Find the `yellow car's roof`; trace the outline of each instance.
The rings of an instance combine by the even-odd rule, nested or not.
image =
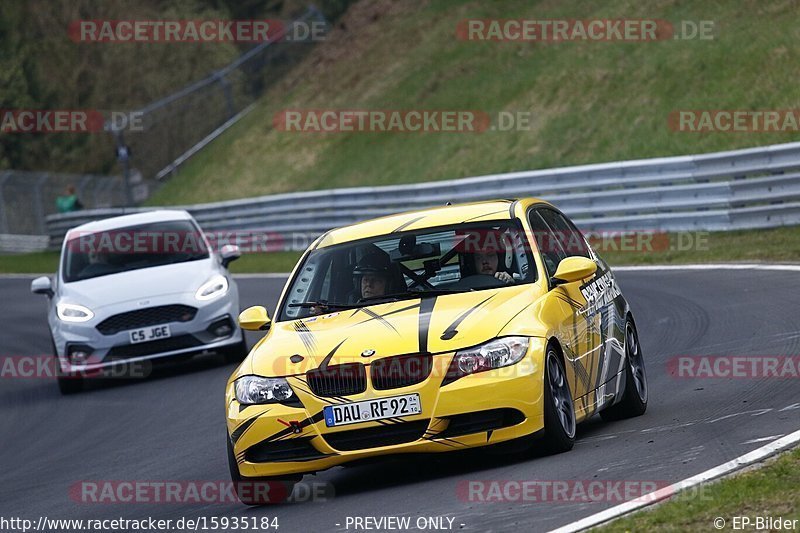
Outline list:
[[[547,203],[535,198],[527,198],[518,200],[510,199],[485,201],[438,207],[406,212],[369,220],[332,230],[320,237],[317,247],[324,247],[365,238],[389,234],[395,232],[449,225],[486,220],[507,220],[516,217],[514,210],[515,204],[519,204],[523,209],[533,203]]]

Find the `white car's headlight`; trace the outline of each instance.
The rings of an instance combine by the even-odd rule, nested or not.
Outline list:
[[[94,313],[88,308],[82,305],[65,303],[58,303],[56,307],[58,318],[63,321],[70,322],[85,322],[92,319],[94,317]]]
[[[259,404],[285,402],[294,398],[294,393],[289,384],[284,378],[268,378],[250,375],[237,379],[234,384],[236,398],[239,403],[244,404]]]
[[[227,292],[229,285],[227,278],[221,275],[215,275],[198,289],[195,294],[196,299],[201,300],[210,300],[219,296]]]
[[[515,336],[495,339],[475,347],[458,351],[455,355],[444,381],[443,385],[467,375],[512,365],[519,362],[527,352],[529,344],[529,337]]]

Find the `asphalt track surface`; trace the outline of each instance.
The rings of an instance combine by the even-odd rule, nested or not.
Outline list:
[[[75,502],[68,494],[71,486],[84,480],[229,480],[224,445],[223,387],[234,366],[223,364],[216,356],[204,356],[160,369],[147,379],[123,384],[100,384],[77,396],[61,397],[52,379],[0,379],[0,414],[2,441],[0,480],[0,516],[28,518],[165,518],[229,516],[278,516],[279,531],[346,531],[347,517],[410,516],[413,531],[419,517],[452,517],[454,531],[550,530],[621,502],[468,502],[458,496],[457,487],[466,480],[631,480],[676,482],[737,457],[800,427],[800,380],[767,378],[677,378],[668,374],[668,360],[680,355],[798,355],[800,348],[800,277],[797,272],[761,271],[625,271],[616,276],[635,313],[646,360],[650,387],[650,404],[645,416],[608,424],[596,417],[579,427],[578,442],[571,452],[555,456],[477,451],[383,459],[373,463],[332,469],[304,479],[308,483],[330,483],[336,495],[323,502],[299,502],[253,509],[235,503],[105,504]],[[29,279],[0,278],[0,355],[40,355],[50,351],[44,299],[29,293]],[[264,304],[273,310],[283,279],[239,279],[242,305]]]

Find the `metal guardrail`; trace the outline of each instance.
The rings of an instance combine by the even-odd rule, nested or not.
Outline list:
[[[455,180],[392,186],[349,188],[281,194],[214,203],[180,206],[193,214],[205,231],[241,231],[266,232],[283,236],[283,249],[304,248],[310,240],[328,229],[410,209],[496,198],[535,196],[551,201],[571,216],[583,230],[644,230],[667,231],[744,229],[800,224],[800,142],[741,150],[688,156],[628,161],[482,176]],[[68,229],[91,220],[144,210],[116,208],[47,216],[47,225],[52,247],[58,245]]]
[[[25,253],[42,251],[47,248],[50,238],[46,235],[30,235],[4,234],[0,233],[0,251],[12,253]]]

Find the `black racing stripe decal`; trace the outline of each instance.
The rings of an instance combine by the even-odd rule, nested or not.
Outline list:
[[[299,425],[301,429],[318,422],[324,418],[323,411],[319,411],[319,412],[312,416],[300,421]],[[265,439],[260,442],[268,442],[272,441],[277,440],[288,435],[294,434],[294,429],[290,427],[286,427],[286,428],[279,431],[266,439]]]
[[[412,305],[384,313],[383,315],[377,315],[381,318],[384,318],[388,316],[409,310],[415,309],[420,307],[420,302]],[[371,317],[360,322],[354,325],[359,325],[376,319],[375,317]]]
[[[291,427],[287,427],[281,430],[261,441],[257,444],[279,440],[287,436],[295,434],[295,429]],[[322,411],[321,411],[312,416],[300,421],[299,426],[301,429],[313,424],[323,419],[324,416]],[[236,456],[237,462],[241,463],[247,450],[243,450],[238,454]]]
[[[419,216],[403,224],[392,231],[392,233],[400,232],[401,231],[407,227],[424,218],[426,217],[424,216]]]
[[[452,438],[437,436],[444,430],[435,431],[437,432],[432,431],[433,428],[429,428],[423,435],[422,439],[429,440],[435,440],[440,443],[444,442],[448,442],[454,445],[458,445],[465,446],[465,445],[457,441]]]
[[[465,447],[469,447],[464,444],[454,440],[447,438],[436,437],[436,435],[427,435],[427,434],[420,437],[424,440],[445,446],[452,448]]]
[[[468,316],[495,296],[494,294],[493,294],[464,312],[447,328],[440,337],[443,340],[449,340],[456,336],[458,332],[457,328],[463,321]]]
[[[237,426],[231,434],[231,440],[234,445],[241,437],[252,425],[259,417],[262,413],[258,414],[248,419],[244,422]]]
[[[454,445],[444,441],[445,440],[434,440],[434,438],[433,437],[429,437],[423,436],[422,439],[430,442],[451,448],[456,449],[458,447]]]
[[[575,373],[587,389],[589,388],[590,381],[590,377],[587,372],[586,369],[579,359],[574,359],[574,369]]]
[[[299,336],[305,347],[309,355],[313,355],[316,351],[316,341],[313,335],[305,324],[299,321],[293,323],[293,328]]]
[[[395,327],[387,320],[381,315],[370,309],[364,308],[359,308],[359,310],[370,316],[374,320],[380,320],[381,324],[388,328],[392,330],[399,335],[399,333]]]
[[[462,223],[470,222],[470,221],[489,216],[501,213],[505,213],[507,211],[505,210],[497,210],[499,211],[495,211],[475,216],[474,217],[463,220]]]
[[[523,312],[527,309],[532,305],[533,305],[533,301],[529,303],[522,308],[509,319],[498,331],[498,336],[503,330],[503,329]]]
[[[579,310],[586,306],[582,303],[570,297],[566,294],[561,294],[557,296],[560,299],[574,308],[574,309]]]
[[[339,348],[347,339],[346,337],[330,351],[323,360],[318,369],[322,371],[326,371],[329,363],[335,353]]]
[[[419,353],[427,353],[428,349],[427,349],[430,321],[437,297],[433,296],[434,297],[423,297],[420,302],[418,333]]]

